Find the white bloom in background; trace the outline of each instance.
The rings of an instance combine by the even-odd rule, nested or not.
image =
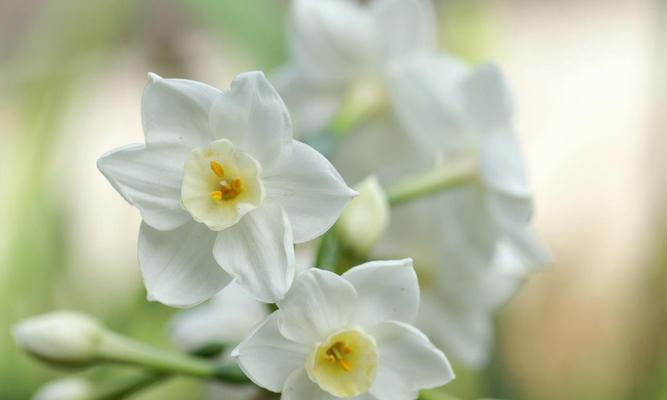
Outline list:
[[[260,301],[275,302],[286,293],[294,278],[294,243],[306,242],[322,234],[335,222],[343,208],[355,194],[326,159],[307,145],[293,140],[290,116],[280,97],[260,72],[248,72],[236,77],[228,90],[222,91],[195,81],[161,78],[151,73],[142,101],[142,115],[146,144],[128,145],[109,152],[99,159],[98,167],[124,198],[140,210],[143,220],[139,236],[139,261],[149,298],[173,306],[192,306],[212,297],[234,278]]]
[[[374,252],[376,256],[415,254],[415,268],[419,277],[421,293],[421,304],[416,325],[422,330],[453,359],[468,367],[478,368],[486,364],[492,351],[494,339],[494,314],[514,293],[526,275],[527,268],[514,249],[506,243],[500,243],[497,247],[491,264],[482,268],[467,268],[449,260],[450,249],[442,245],[442,236],[447,224],[446,215],[431,214],[425,211],[437,207],[447,193],[422,199],[414,203],[406,204],[393,211],[391,224],[387,234]]]
[[[381,105],[390,101],[388,87],[394,67],[412,57],[433,52],[436,48],[435,15],[428,0],[373,0],[367,6],[355,1],[333,0],[293,0],[288,25],[288,41],[290,61],[271,78],[287,103],[294,118],[297,132],[304,135],[315,132],[327,127],[346,101],[352,101],[362,106],[370,104]]]
[[[373,170],[387,186],[411,176],[417,164],[425,172],[439,165],[444,166],[466,160],[475,168],[473,178],[467,183],[434,196],[393,208],[387,235],[372,255],[380,258],[413,255],[420,275],[440,284],[423,286],[424,311],[432,308],[439,311],[441,328],[432,337],[453,356],[469,366],[481,366],[487,359],[492,340],[492,314],[509,295],[497,297],[494,290],[512,292],[528,267],[541,266],[550,262],[550,258],[531,227],[532,199],[512,125],[512,99],[497,67],[487,65],[472,69],[452,57],[434,55],[416,58],[402,66],[391,90],[402,105],[395,110],[406,134],[399,137],[397,130],[366,130],[341,142],[334,160],[348,180],[358,179]],[[361,157],[361,143],[376,149],[373,165]],[[509,258],[513,267],[509,271],[496,265]],[[420,322],[435,323],[431,318],[421,318]]]
[[[476,164],[476,176],[469,183],[447,193],[431,211],[443,215],[442,246],[447,247],[448,260],[456,265],[474,268],[483,268],[489,265],[500,242],[511,246],[525,266],[541,266],[550,262],[550,257],[530,225],[533,212],[531,192],[526,179],[522,157],[514,134],[512,98],[500,70],[492,65],[484,65],[470,70],[454,59],[434,57],[411,66],[402,74],[403,78],[394,88],[403,102],[400,118],[407,132],[420,143],[424,157],[432,157],[444,164],[465,158],[473,159]],[[450,73],[449,81],[444,84],[442,75]]]
[[[284,400],[327,400],[341,398],[395,400],[416,399],[419,390],[444,385],[455,377],[447,359],[420,331],[409,325],[417,315],[419,304],[419,288],[411,259],[392,261],[374,261],[353,268],[341,276],[325,270],[313,269],[300,274],[287,296],[278,303],[279,309],[270,316],[234,350],[233,354],[248,377],[260,386],[275,392],[281,392]]]
[[[18,346],[31,355],[44,361],[65,366],[84,366],[94,362],[97,356],[98,347],[104,333],[104,329],[98,321],[86,315],[68,311],[59,311],[33,317],[22,321],[14,327],[13,336]]]
[[[192,309],[180,312],[172,322],[171,336],[173,341],[186,351],[191,352],[203,349],[210,345],[217,345],[234,346],[239,343],[250,333],[252,329],[269,315],[269,310],[266,304],[259,302],[235,283],[231,283],[207,303],[202,304]],[[220,383],[211,383],[206,386],[207,398],[214,399],[237,400],[250,400],[258,398],[259,390],[255,385],[232,385]],[[226,349],[220,357],[222,362],[235,362],[229,358],[229,353]]]
[[[93,390],[89,382],[83,379],[77,378],[67,378],[63,379],[57,380],[48,383],[39,389],[37,393],[34,393],[33,400],[86,400],[91,398],[93,394]]]
[[[186,351],[193,352],[212,344],[218,344],[235,345],[242,341],[251,330],[260,322],[270,314],[266,304],[259,302],[235,283],[231,283],[208,302],[191,309],[180,312],[172,322],[171,336],[173,341]]]
[[[390,213],[389,204],[386,196],[376,177],[372,176],[359,183],[356,188],[359,194],[349,205],[342,214],[337,224],[337,231],[343,244],[357,253],[365,256],[381,238],[389,223]]]

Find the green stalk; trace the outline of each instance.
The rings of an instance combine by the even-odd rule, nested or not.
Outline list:
[[[387,106],[387,94],[381,84],[368,83],[364,84],[353,85],[352,89],[345,99],[331,123],[330,130],[335,136],[343,136],[359,125],[384,111]]]
[[[229,383],[246,383],[250,381],[237,366],[219,365],[187,355],[178,353],[173,353],[152,347],[111,332],[105,332],[99,347],[98,357],[102,361],[145,367],[154,371],[164,373],[173,373],[208,379],[213,379]]]
[[[437,390],[422,390],[419,395],[418,400],[459,400],[458,398],[445,393],[441,392]]]
[[[111,400],[124,398],[150,386],[154,384],[162,381],[170,377],[169,373],[150,371],[152,372],[143,372],[136,376],[120,378],[100,385],[94,389],[88,400]]]
[[[471,182],[475,180],[477,176],[477,165],[474,159],[466,158],[458,161],[441,165],[429,172],[404,179],[386,190],[387,197],[391,206],[396,206],[423,197],[448,189],[454,188]]]

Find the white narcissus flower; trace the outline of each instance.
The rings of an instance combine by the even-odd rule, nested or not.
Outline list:
[[[295,277],[293,243],[306,242],[324,233],[335,221],[344,207],[355,194],[326,159],[312,148],[292,139],[291,120],[283,101],[261,72],[248,72],[235,77],[229,90],[222,91],[195,81],[161,78],[151,73],[142,101],[142,117],[146,143],[124,146],[101,156],[98,167],[118,192],[141,211],[143,221],[139,235],[139,263],[150,299],[176,307],[192,306],[210,298],[234,279],[261,301],[274,302],[286,293]]]
[[[288,41],[290,61],[271,78],[291,110],[298,132],[303,135],[319,131],[328,126],[346,100],[352,98],[360,102],[383,104],[389,100],[388,87],[394,67],[412,57],[434,52],[436,48],[435,16],[429,0],[373,0],[367,6],[353,1],[333,0],[293,0],[290,12]]]
[[[286,297],[278,303],[279,310],[273,313],[244,340],[233,352],[244,372],[258,385],[274,392],[282,392],[283,400],[328,400],[342,398],[394,400],[416,399],[419,390],[444,385],[455,377],[446,356],[432,344],[425,335],[410,324],[417,315],[419,304],[419,288],[411,259],[392,261],[374,261],[352,268],[341,276],[325,270],[312,269],[301,274]]]
[[[512,100],[503,77],[497,67],[485,65],[472,70],[459,61],[450,57],[433,55],[416,58],[402,66],[392,89],[394,99],[400,99],[402,106],[395,109],[405,134],[389,130],[381,131],[368,129],[355,136],[351,135],[341,142],[333,161],[348,179],[358,179],[373,170],[387,186],[412,175],[417,164],[426,172],[425,164],[445,166],[468,159],[476,169],[468,182],[431,197],[393,208],[387,235],[373,254],[377,258],[414,255],[420,277],[443,284],[422,286],[424,310],[432,308],[446,316],[433,339],[457,359],[470,366],[480,366],[487,360],[492,338],[492,314],[518,285],[528,267],[541,266],[550,262],[550,258],[531,227],[532,199],[512,125]],[[373,166],[360,156],[360,143],[377,148]],[[496,265],[500,262],[507,263],[509,258],[513,267],[509,271]],[[496,289],[509,292],[503,297],[493,295]],[[421,317],[420,323],[430,319]]]
[[[513,128],[513,103],[509,90],[500,70],[495,65],[483,65],[470,70],[457,61],[442,57],[433,57],[410,66],[402,74],[403,78],[393,87],[402,103],[400,118],[407,132],[420,143],[424,157],[430,156],[444,164],[464,158],[474,159],[476,166],[475,178],[459,188],[449,191],[432,211],[443,216],[442,245],[447,247],[448,260],[460,266],[482,268],[488,265],[494,256],[497,246],[502,242],[512,247],[525,266],[541,266],[550,262],[550,256],[540,242],[531,226],[533,210],[531,193],[526,177],[522,158]],[[442,76],[448,72],[452,77],[444,83]]]
[[[526,276],[527,268],[513,247],[504,242],[498,244],[491,264],[482,268],[466,268],[449,259],[450,249],[442,245],[442,234],[446,229],[447,217],[441,214],[432,214],[426,211],[437,207],[447,194],[422,199],[416,202],[399,207],[392,212],[392,221],[386,235],[374,252],[376,256],[415,254],[415,268],[419,277],[421,293],[421,304],[416,324],[422,330],[453,359],[468,367],[479,368],[486,364],[490,356],[494,340],[494,314],[514,293]]]

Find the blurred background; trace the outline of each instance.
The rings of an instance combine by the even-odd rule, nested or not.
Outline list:
[[[533,274],[498,317],[498,341],[491,365],[482,371],[457,370],[459,378],[450,391],[464,399],[487,397],[510,399],[667,399],[667,131],[667,2],[662,0],[435,0],[440,20],[441,47],[471,62],[493,60],[503,67],[511,82],[517,102],[519,133],[536,199],[538,228],[557,260],[552,270]],[[68,307],[97,315],[113,328],[160,346],[169,346],[166,323],[173,311],[161,305],[146,302],[135,257],[139,214],[119,197],[95,167],[96,158],[107,150],[126,143],[143,141],[140,120],[140,99],[148,70],[166,77],[183,77],[203,81],[224,89],[238,72],[260,69],[270,73],[286,59],[284,31],[286,0],[103,0],[91,1],[1,0],[0,5],[0,399],[27,399],[42,383],[62,375],[25,357],[14,347],[9,328],[23,317]],[[197,381],[179,378],[134,396],[136,400],[198,398],[203,389]],[[118,369],[99,368],[87,374],[114,374]]]

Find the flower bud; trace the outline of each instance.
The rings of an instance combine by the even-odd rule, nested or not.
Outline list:
[[[65,379],[57,380],[50,382],[45,385],[33,396],[33,400],[85,400],[91,398],[93,390],[90,383],[83,379],[75,378],[67,378]]]
[[[97,349],[104,333],[103,327],[97,320],[85,315],[68,311],[59,311],[30,318],[19,323],[14,329],[14,338],[18,346],[31,355],[43,361],[60,365],[76,367],[90,364],[94,362],[97,354]]]
[[[388,200],[385,193],[374,176],[370,176],[363,181],[355,188],[360,193],[350,203],[344,211],[338,222],[337,228],[343,245],[361,255],[367,254],[381,237],[389,222],[390,213]]]

